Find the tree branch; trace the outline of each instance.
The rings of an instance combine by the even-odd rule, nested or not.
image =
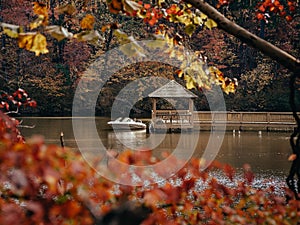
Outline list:
[[[300,67],[300,60],[270,43],[262,39],[224,17],[224,16],[213,7],[207,3],[203,0],[184,0],[189,3],[212,19],[217,23],[219,28],[232,35],[236,37],[246,44],[255,48],[259,50],[266,55],[275,60],[293,72],[299,75]]]

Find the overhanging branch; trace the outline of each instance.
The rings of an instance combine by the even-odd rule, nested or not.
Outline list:
[[[219,28],[232,35],[236,37],[248,45],[253,47],[258,50],[259,50],[264,54],[275,60],[279,63],[299,75],[300,67],[300,60],[270,43],[262,39],[243,28],[228,19],[214,8],[203,0],[184,0],[189,3],[212,19],[217,23]]]

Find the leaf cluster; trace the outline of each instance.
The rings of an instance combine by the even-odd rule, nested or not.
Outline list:
[[[20,88],[18,90],[11,94],[11,95],[3,91],[0,91],[0,110],[2,110],[8,112],[12,110],[15,110],[21,107],[21,106],[28,107],[26,106],[32,107],[36,107],[37,105],[36,101],[32,99],[28,96],[28,93],[24,90]]]
[[[271,186],[261,189],[255,188],[253,184],[255,177],[249,165],[245,165],[242,178],[238,178],[238,172],[230,166],[195,158],[191,159],[187,164],[167,153],[163,153],[160,157],[152,155],[152,150],[131,151],[129,150],[119,153],[110,150],[106,155],[102,156],[107,158],[107,166],[110,171],[122,175],[123,179],[135,181],[136,186],[127,186],[111,182],[100,176],[90,167],[78,153],[74,153],[67,148],[44,144],[42,137],[36,136],[24,143],[16,127],[16,122],[0,111],[0,223],[4,225],[13,223],[24,224],[100,224],[108,219],[105,215],[121,217],[116,221],[121,221],[125,224],[134,224],[135,219],[119,212],[126,206],[126,211],[137,210],[133,205],[150,209],[152,210],[143,211],[144,217],[142,225],[158,224],[297,224],[300,216],[299,211],[300,205],[298,201],[291,200],[287,203],[282,195],[274,191],[275,187]],[[160,168],[149,173],[140,166],[153,165],[168,157],[170,168]],[[182,165],[178,172],[171,177],[165,178],[167,171],[176,165]],[[136,169],[127,172],[124,167],[114,163],[115,159]],[[222,179],[218,179],[217,174],[222,175]],[[99,160],[99,156],[95,158],[95,163]],[[287,191],[287,195],[291,194]]]
[[[81,32],[74,34],[68,31],[68,29],[62,26],[56,25],[49,25],[49,12],[50,10],[47,5],[39,2],[33,2],[33,12],[38,17],[34,21],[29,24],[30,32],[26,32],[24,27],[17,25],[5,23],[0,23],[4,34],[5,34],[12,38],[16,38],[18,42],[18,46],[27,50],[33,52],[38,56],[41,54],[45,54],[49,52],[47,48],[47,41],[46,37],[43,32],[51,35],[51,36],[59,41],[66,39],[77,39],[78,41],[82,41],[97,42],[101,37],[98,31],[94,30],[94,26],[95,20],[94,16],[90,14],[85,15],[82,19],[80,23]],[[74,13],[75,8],[71,5],[68,4],[63,7],[58,7],[56,11],[60,14],[67,14]]]

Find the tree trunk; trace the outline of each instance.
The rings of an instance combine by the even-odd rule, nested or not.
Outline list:
[[[300,60],[291,55],[268,42],[262,39],[243,28],[224,17],[224,16],[213,7],[207,3],[203,0],[186,0],[187,3],[189,3],[212,19],[217,23],[219,28],[230,34],[231,34],[239,39],[243,42],[261,51],[261,52],[275,60],[293,72],[299,75],[300,69]]]

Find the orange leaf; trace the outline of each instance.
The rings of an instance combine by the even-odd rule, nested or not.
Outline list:
[[[288,157],[288,161],[294,161],[297,157],[297,155],[296,154],[292,154]]]
[[[116,14],[117,14],[123,9],[123,5],[121,0],[112,0],[110,4],[108,5],[109,7],[110,12]]]
[[[90,14],[87,14],[82,20],[80,24],[81,28],[84,29],[92,30],[94,26],[95,20],[94,16]]]
[[[18,39],[18,44],[20,48],[24,48],[28,50],[30,50],[32,46],[34,37],[35,37],[36,33],[20,33]]]
[[[261,13],[259,13],[256,15],[257,19],[261,20],[265,19],[265,16]]]
[[[70,200],[72,201],[70,201],[66,203],[65,204],[65,208],[64,213],[67,218],[73,218],[79,214],[82,210],[82,207],[78,202],[74,201]]]
[[[48,24],[48,9],[46,5],[42,3],[36,2],[34,2],[33,5],[33,10],[36,15],[43,16],[44,20],[43,18],[43,23],[41,24],[46,25]]]
[[[261,12],[265,12],[265,8],[262,4],[259,8],[259,9]]]

